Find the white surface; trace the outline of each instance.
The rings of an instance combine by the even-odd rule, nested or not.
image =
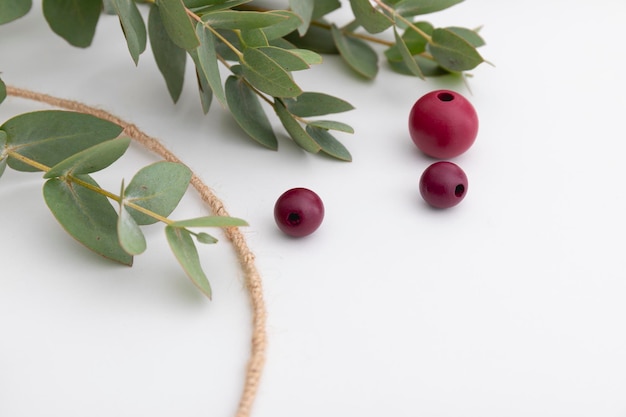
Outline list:
[[[101,106],[160,138],[205,179],[226,204],[231,214],[247,219],[251,225],[245,232],[262,272],[269,315],[269,356],[253,415],[257,417],[381,416],[550,417],[626,417],[626,277],[623,251],[626,222],[624,115],[626,96],[623,27],[626,5],[622,0],[505,2],[492,0],[470,0],[427,19],[437,25],[482,26],[488,45],[480,52],[497,67],[479,66],[471,83],[472,93],[446,79],[423,81],[394,74],[383,66],[379,78],[371,83],[356,78],[331,56],[323,65],[296,75],[304,89],[338,94],[358,108],[339,117],[355,127],[357,134],[340,136],[355,158],[350,164],[306,154],[281,137],[280,152],[266,151],[241,136],[227,112],[215,105],[208,117],[202,116],[191,72],[179,105],[172,105],[149,51],[134,68],[115,18],[103,17],[92,48],[77,50],[51,34],[37,5],[26,18],[0,28],[0,72],[7,83]],[[238,266],[227,242],[201,250],[214,290],[214,301],[206,301],[183,276],[169,251],[160,226],[148,229],[148,249],[129,270],[100,260],[67,237],[44,206],[39,176],[8,171],[1,180],[0,371],[0,417],[73,416],[230,416],[237,406],[248,349],[250,313]],[[406,120],[411,104],[424,93],[443,86],[466,93],[477,109],[482,124],[475,147],[455,160],[470,176],[469,194],[460,206],[448,211],[431,211],[420,201],[416,182],[429,161],[418,153],[408,138]],[[273,223],[272,207],[279,194],[293,186],[311,187],[323,197],[328,212],[322,228],[308,239],[294,240],[281,235]],[[111,190],[154,158],[136,147],[112,170],[96,177]],[[10,98],[0,108],[0,120],[43,106]],[[187,218],[204,213],[192,193],[174,215]]]

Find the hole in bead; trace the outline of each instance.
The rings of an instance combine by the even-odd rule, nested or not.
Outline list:
[[[458,184],[455,188],[455,192],[454,192],[456,197],[460,197],[463,196],[465,189],[464,185],[462,184]]]
[[[442,92],[438,94],[437,97],[440,101],[448,102],[454,100],[454,95],[450,93],[446,92]]]
[[[301,216],[297,213],[290,213],[287,217],[287,221],[290,225],[294,226],[300,224],[301,220]]]

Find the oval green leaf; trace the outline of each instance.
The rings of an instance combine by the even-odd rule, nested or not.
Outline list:
[[[294,13],[300,17],[301,23],[298,27],[298,32],[301,36],[306,33],[310,25],[312,19],[313,13],[315,6],[315,0],[289,0],[289,7]]]
[[[289,50],[284,49],[272,46],[256,48],[265,54],[286,71],[297,71],[309,69],[310,65],[297,53],[293,53]]]
[[[7,165],[7,160],[5,152],[6,148],[7,136],[5,132],[1,130],[0,131],[0,177],[1,177],[5,170]]]
[[[301,94],[302,90],[293,80],[288,71],[281,66],[264,52],[256,48],[245,48],[241,62],[244,77],[255,87],[261,91],[275,97],[295,97]]]
[[[354,133],[354,129],[351,126],[341,122],[336,121],[324,120],[316,120],[309,122],[308,126],[313,126],[321,128],[327,130],[334,130],[343,132],[348,133]]]
[[[199,40],[196,35],[194,26],[188,16],[182,0],[157,0],[156,3],[165,29],[173,42],[181,48],[187,51],[194,51],[199,45]]]
[[[0,3],[0,25],[10,22],[19,18],[27,14],[30,10],[32,6],[32,0],[2,0]]]
[[[147,166],[138,171],[124,191],[124,201],[130,213],[139,225],[153,224],[159,220],[140,212],[128,206],[130,202],[166,218],[174,210],[187,190],[192,174],[191,170],[183,164],[165,161],[160,161]]]
[[[202,65],[200,61],[199,55],[197,50],[189,52],[189,53],[194,63],[197,82],[200,99],[203,111],[206,115],[210,109],[213,97],[213,90],[212,90],[206,75],[202,69]]]
[[[328,132],[328,130],[313,126],[308,125],[306,129],[307,133],[315,140],[320,147],[321,151],[332,157],[348,162],[352,161],[352,156],[345,146],[339,142],[336,138]]]
[[[318,153],[322,147],[309,135],[301,125],[299,121],[295,119],[294,115],[289,112],[281,102],[280,100],[276,100],[274,107],[275,111],[284,127],[291,137],[300,147],[309,152],[314,153]]]
[[[212,32],[200,23],[196,25],[196,32],[200,42],[200,46],[197,51],[200,68],[206,80],[215,96],[223,106],[226,106],[226,100],[224,90],[222,85],[218,62],[218,58],[215,47],[216,39]]]
[[[7,95],[6,85],[5,84],[1,78],[0,80],[0,103],[1,103],[6,99]]]
[[[296,14],[290,11],[284,10],[277,10],[272,12],[275,14],[280,14],[286,18],[282,21],[273,25],[261,28],[262,31],[265,35],[268,40],[272,40],[281,38],[294,31],[303,24],[302,18]]]
[[[355,109],[352,105],[346,101],[328,94],[315,92],[305,92],[293,99],[285,99],[284,102],[288,110],[293,114],[300,117],[307,117],[324,115],[344,112]]]
[[[191,236],[190,232],[182,228],[168,226],[165,227],[165,231],[168,242],[173,253],[188,276],[197,287],[210,299],[212,295],[210,284],[202,268],[197,250]]]
[[[397,31],[394,27],[394,33],[396,44],[395,44],[407,68],[411,73],[411,74],[424,79],[424,75],[422,74],[421,70],[418,65],[415,58],[409,50],[402,37],[401,38]]]
[[[117,231],[117,213],[106,197],[74,183],[55,178],[47,181],[44,185],[43,194],[46,203],[57,220],[71,236],[88,248],[104,257],[126,265],[132,265],[133,257],[124,250],[120,244]],[[96,182],[87,175],[78,178],[96,187]]]
[[[433,57],[440,66],[450,71],[460,72],[473,69],[484,61],[482,57],[470,43],[466,40],[452,31],[445,29],[435,29],[432,35],[432,39],[429,45],[429,49]]]
[[[267,148],[274,150],[278,149],[278,142],[269,120],[265,112],[262,107],[257,94],[241,79],[235,76],[231,76],[227,78],[225,85],[225,91],[227,103],[232,115],[239,126],[252,138]]]
[[[132,255],[138,255],[142,253],[146,250],[147,246],[145,237],[143,233],[132,216],[124,206],[125,205],[120,205],[120,209],[117,226],[117,230],[121,247],[128,253]]]
[[[106,141],[93,146],[83,151],[77,153],[62,161],[51,168],[44,176],[44,178],[52,178],[67,175],[74,175],[87,174],[99,171],[109,166],[116,161],[125,153],[131,142],[131,138],[119,138]]]
[[[331,31],[335,44],[341,55],[348,65],[359,74],[369,79],[375,78],[378,72],[378,54],[368,44],[361,40],[344,35],[334,24]]]
[[[203,22],[215,29],[245,30],[250,29],[264,28],[279,24],[288,19],[288,16],[281,12],[267,11],[268,12],[247,11],[221,10],[215,12],[209,13],[202,16]]]
[[[139,56],[145,51],[147,40],[146,26],[134,0],[114,0],[116,11],[127,42],[129,51],[136,65],[138,64]]]
[[[209,234],[204,232],[200,232],[195,235],[196,239],[199,243],[208,244],[214,244],[218,242],[218,239],[213,236]]]
[[[86,114],[75,112],[55,110],[46,110],[22,114],[7,121],[0,128],[7,133],[7,140],[9,148],[13,151],[50,167],[81,151],[94,145],[116,137],[122,132],[122,127],[111,122]],[[8,165],[18,171],[35,172],[37,169],[9,157]]]
[[[202,217],[178,221],[171,224],[171,226],[188,228],[189,227],[217,227],[221,228],[226,227],[231,227],[248,226],[248,224],[245,220],[238,218],[226,216],[205,216]]]
[[[389,17],[379,11],[372,6],[369,0],[350,0],[350,4],[356,20],[364,29],[370,33],[379,33],[391,27],[392,21]]]
[[[52,30],[72,45],[84,48],[91,45],[102,8],[102,0],[43,0],[42,8],[44,16]]]
[[[148,19],[148,34],[153,55],[158,68],[164,79],[169,93],[173,101],[177,102],[182,92],[184,80],[187,56],[185,50],[177,45],[173,42],[165,29],[161,16],[156,6],[153,5],[150,9]]]

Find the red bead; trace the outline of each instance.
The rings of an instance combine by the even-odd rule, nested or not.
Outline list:
[[[468,186],[468,180],[464,171],[454,163],[445,161],[441,161],[432,164],[424,171],[420,179],[419,186],[420,192],[425,201],[432,206],[438,208],[447,208],[452,207],[460,203],[464,198],[467,192]]]
[[[475,109],[467,99],[458,93],[448,90],[437,90],[426,94],[416,101],[410,112],[409,119],[409,130],[412,140],[421,151],[427,155],[440,159],[446,159],[455,157],[467,151],[475,141],[478,131],[478,119]]]
[[[309,235],[319,228],[324,217],[324,206],[320,197],[314,192],[305,188],[293,188],[282,194],[275,203],[274,212],[275,221],[280,229],[285,233],[294,237],[301,237]]]

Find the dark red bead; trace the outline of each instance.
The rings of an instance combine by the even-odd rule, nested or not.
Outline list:
[[[416,101],[410,112],[409,119],[409,130],[411,138],[417,147],[425,154],[438,159],[447,159],[455,157],[467,151],[475,141],[478,131],[478,117],[472,104],[460,94],[449,90],[437,90],[426,94]]]
[[[305,188],[293,188],[282,194],[275,203],[274,212],[275,221],[280,229],[285,233],[294,237],[300,237],[309,235],[319,228],[323,220],[325,211],[323,203],[320,197],[314,192]]]
[[[419,186],[420,192],[425,201],[432,206],[438,208],[447,208],[452,207],[460,203],[464,198],[467,192],[468,186],[468,180],[464,171],[457,165],[451,162],[441,161],[432,164],[424,171],[420,179]]]

